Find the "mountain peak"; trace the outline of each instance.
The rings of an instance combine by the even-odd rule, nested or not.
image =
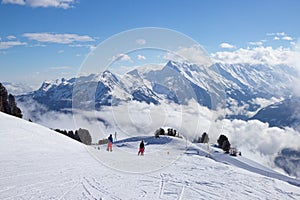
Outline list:
[[[178,72],[180,72],[179,65],[180,67],[180,63],[173,61],[170,60],[170,62],[169,60],[165,67],[170,68]]]
[[[120,83],[120,82],[116,75],[111,72],[107,70],[106,69],[103,73],[102,71],[101,77],[101,81],[104,83],[108,84],[108,86],[113,87],[115,85],[119,85]]]

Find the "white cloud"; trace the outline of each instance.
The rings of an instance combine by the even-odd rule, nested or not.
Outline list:
[[[213,63],[212,62],[207,54],[203,50],[200,46],[194,45],[195,46],[187,47],[180,47],[177,51],[173,52],[169,52],[164,55],[164,59],[166,60],[170,60],[180,62],[187,62],[204,66],[209,66]]]
[[[12,35],[10,35],[6,37],[8,40],[12,40],[16,39],[16,37]]]
[[[277,36],[276,36],[272,39],[275,40],[279,40],[281,39]]]
[[[255,42],[251,42],[247,43],[250,45],[257,46],[262,46],[264,42],[265,41],[259,41]]]
[[[64,53],[64,50],[59,50],[58,52],[59,54]]]
[[[131,62],[132,61],[131,57],[126,54],[119,54],[115,56],[113,56],[112,61],[116,61],[114,62],[119,61],[130,61]]]
[[[286,33],[284,32],[279,32],[275,33],[267,33],[267,36],[286,36]]]
[[[280,99],[273,97],[270,99],[260,98],[256,98],[252,100],[252,103],[259,105],[260,107],[260,108],[256,110],[259,110],[261,108],[263,108],[280,101],[285,100],[282,98],[278,98]]]
[[[101,112],[84,112],[80,111],[80,117],[83,119],[90,119],[90,122],[79,122],[76,120],[76,125],[90,127],[87,129],[92,130],[93,139],[101,139],[100,134],[108,131],[107,129],[113,130],[128,136],[134,136],[144,134],[153,135],[155,130],[161,127],[167,126],[172,127],[179,131],[180,134],[186,136],[191,140],[196,137],[196,134],[209,130],[211,123],[210,123],[213,118],[212,114],[208,108],[200,106],[195,101],[191,101],[190,105],[185,106],[176,104],[175,103],[159,105],[149,104],[143,102],[131,101],[128,103],[122,103],[117,106],[110,106],[106,107],[104,106]],[[106,127],[99,127],[102,125],[98,123],[92,123],[97,121],[97,118],[105,119],[106,123]],[[84,125],[88,123],[90,124],[88,126]]]
[[[46,33],[25,33],[24,32],[23,37],[26,37],[31,40],[35,40],[39,42],[57,43],[62,44],[70,44],[74,42],[87,42],[94,41],[94,39],[92,37],[85,35],[69,34],[64,34]]]
[[[285,36],[287,34],[284,32],[280,32],[276,33],[278,36]]]
[[[236,48],[234,45],[227,43],[222,43],[218,46],[221,48],[227,49],[231,49]]]
[[[287,48],[280,47],[276,48],[260,46],[259,47],[249,48],[246,49],[242,48],[236,50],[232,52],[225,51],[212,54],[212,58],[217,62],[234,64],[238,63],[261,64],[272,65],[283,64],[292,65],[293,67],[296,57],[300,57],[300,53]]]
[[[91,51],[95,50],[96,48],[97,47],[93,45],[89,45],[88,47],[90,50]]]
[[[293,40],[293,38],[289,36],[285,36],[280,39],[284,40],[291,41]]]
[[[2,4],[10,4],[25,5],[26,4],[25,0],[2,0]]]
[[[228,104],[228,106],[224,109],[227,115],[244,115],[249,117],[252,116],[253,113],[249,111],[248,112],[249,108],[248,110],[249,107],[249,104],[245,103],[244,103],[241,105],[239,105],[239,104],[236,100],[229,97],[228,97],[226,101]]]
[[[48,45],[37,43],[39,44],[35,44],[28,46],[31,47],[46,47]]]
[[[146,60],[146,57],[142,55],[137,55],[137,59],[140,60]]]
[[[73,67],[67,66],[59,66],[57,67],[51,67],[50,70],[65,70],[70,69]]]
[[[275,127],[269,128],[268,124],[255,120],[250,121],[234,120],[233,121],[227,120],[222,120],[218,126],[222,126],[222,130],[223,134],[227,135],[229,140],[231,144],[241,150],[243,155],[250,158],[257,160],[259,159],[261,163],[274,167],[274,157],[284,148],[292,148],[299,149],[299,145],[300,137],[299,133],[291,129],[286,129],[286,130]]]
[[[14,41],[8,41],[6,42],[0,42],[0,49],[6,49],[11,48],[15,46],[23,46],[28,44],[26,42]]]
[[[278,32],[276,33],[267,33],[267,36],[274,36],[273,39],[274,40],[278,40],[276,41],[280,40],[284,40],[289,41],[295,40],[290,36],[288,35],[284,32]]]
[[[136,43],[140,45],[145,45],[146,44],[146,40],[142,39],[138,39],[137,38]]]
[[[66,9],[73,7],[73,5],[75,2],[75,0],[25,0],[3,0],[2,3],[5,4],[10,4],[25,5],[33,7],[52,7]]]
[[[97,48],[96,47],[95,45],[85,44],[70,44],[69,47],[82,47],[87,48],[91,51],[92,51]]]
[[[293,85],[294,94],[298,96],[299,98],[300,96],[300,87],[299,89],[300,81],[300,58],[299,60],[300,56],[300,41],[299,41],[295,44],[294,48],[295,52],[296,52],[293,57],[293,67],[294,65],[298,73],[298,78]]]
[[[66,9],[73,7],[71,6],[76,2],[73,0],[27,0],[26,3],[31,6],[34,7],[54,7]]]

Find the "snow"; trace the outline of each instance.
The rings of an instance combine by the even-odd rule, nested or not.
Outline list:
[[[206,150],[207,146],[192,144],[188,143],[188,150],[186,150],[186,140],[177,138],[163,137],[157,138],[146,136],[139,136],[123,139],[114,143],[112,152],[106,152],[106,145],[94,146],[86,146],[71,139],[42,126],[0,113],[1,126],[0,131],[1,140],[0,151],[0,199],[143,199],[277,199],[300,199],[300,187],[295,184],[289,184],[286,179],[290,179],[299,184],[299,180],[288,177],[282,178],[274,177],[269,169],[243,157],[233,157],[223,154],[213,147]],[[137,156],[138,145],[141,140],[145,141],[145,156]],[[256,172],[260,170],[270,172],[264,175]],[[236,165],[233,161],[240,163]]]

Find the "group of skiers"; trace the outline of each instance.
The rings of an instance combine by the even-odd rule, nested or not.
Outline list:
[[[110,136],[108,138],[107,151],[113,152],[112,151],[113,137],[111,133]],[[138,156],[141,155],[143,156],[144,154],[145,147],[143,139],[140,143],[139,147]],[[116,138],[116,132],[115,134],[115,140]]]

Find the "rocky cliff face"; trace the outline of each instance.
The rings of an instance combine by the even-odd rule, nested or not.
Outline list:
[[[21,110],[17,107],[14,96],[10,94],[8,95],[6,88],[0,83],[0,111],[17,117],[22,118],[22,114]]]

